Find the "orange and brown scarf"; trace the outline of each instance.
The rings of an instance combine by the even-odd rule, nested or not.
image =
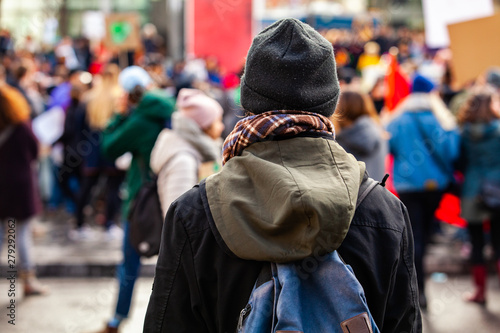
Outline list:
[[[243,150],[255,142],[271,140],[274,138],[284,138],[293,137],[303,133],[316,133],[334,137],[334,129],[333,125],[329,119],[319,114],[305,111],[278,110],[263,113],[244,118],[238,122],[233,130],[228,136],[224,142],[223,149],[223,164],[233,157],[241,154]]]

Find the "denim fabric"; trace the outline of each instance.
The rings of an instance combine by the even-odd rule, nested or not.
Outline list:
[[[299,262],[288,264],[272,264],[272,280],[254,289],[249,301],[249,305],[245,308],[248,314],[247,318],[241,318],[238,332],[265,332],[288,331],[342,333],[343,331],[341,324],[347,320],[366,313],[374,333],[380,332],[369,311],[362,286],[356,278],[350,266],[343,263],[336,251],[323,256],[309,257]]]
[[[140,256],[130,243],[129,230],[129,222],[125,221],[123,225],[124,229],[123,254],[123,261],[118,270],[119,290],[115,316],[123,319],[127,317],[130,309],[134,285],[139,274],[141,264],[140,260]]]
[[[16,268],[20,270],[32,270],[34,267],[32,260],[31,253],[32,244],[31,229],[31,219],[21,221],[14,219],[5,219],[0,221],[0,251],[2,248],[2,243],[4,239],[6,233],[15,235],[16,264]],[[15,221],[15,227],[13,233],[8,233],[8,225],[11,224],[11,220]]]

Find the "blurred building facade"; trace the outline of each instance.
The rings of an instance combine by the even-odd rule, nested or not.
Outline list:
[[[156,8],[158,3],[163,1],[145,0],[1,0],[1,26],[11,31],[15,36],[22,37],[29,35],[38,40],[49,42],[52,34],[56,33],[60,35],[68,35],[76,37],[82,34],[82,27],[84,20],[85,13],[92,12],[101,12],[105,13],[116,12],[135,12],[139,14],[143,23],[148,22],[150,18],[150,12],[152,8]]]

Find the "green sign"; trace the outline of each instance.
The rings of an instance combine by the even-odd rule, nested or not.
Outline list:
[[[130,35],[132,31],[132,27],[130,23],[126,21],[117,21],[110,24],[110,34],[112,42],[116,44],[121,44],[125,42]]]

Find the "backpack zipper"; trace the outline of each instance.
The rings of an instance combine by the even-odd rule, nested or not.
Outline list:
[[[237,330],[238,333],[241,333],[243,328],[243,323],[246,318],[249,314],[251,310],[251,304],[247,304],[244,309],[241,310],[238,323]]]

